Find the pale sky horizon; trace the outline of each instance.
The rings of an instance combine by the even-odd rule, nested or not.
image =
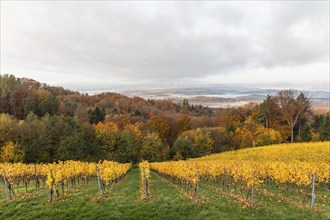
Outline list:
[[[155,2],[71,1],[67,2],[61,1],[1,1],[1,36],[0,73],[31,78],[53,85],[60,85],[77,88],[89,85],[97,86],[118,85],[150,85],[154,86],[208,84],[250,85],[252,87],[283,87],[320,89],[329,91],[330,78],[329,73],[329,1],[306,1],[277,2],[262,1],[254,2],[240,1],[228,2],[224,1],[214,2]]]

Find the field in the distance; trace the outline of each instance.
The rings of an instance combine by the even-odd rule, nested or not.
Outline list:
[[[5,194],[3,182],[0,186],[0,219],[329,219],[330,213],[329,182],[316,186],[316,205],[314,209],[309,208],[310,198],[307,194],[297,192],[295,184],[289,184],[291,188],[288,196],[284,190],[287,184],[272,182],[267,190],[260,187],[256,189],[255,202],[253,206],[245,200],[245,192],[236,192],[230,185],[227,190],[222,190],[222,183],[205,180],[201,180],[199,186],[199,199],[196,203],[191,197],[191,193],[186,193],[179,183],[152,171],[149,188],[151,197],[146,201],[141,198],[141,183],[138,169],[132,169],[125,178],[117,183],[112,184],[111,188],[106,189],[106,194],[100,199],[97,179],[95,178],[86,185],[79,184],[75,187],[68,189],[65,196],[57,199],[54,203],[49,203],[49,189],[45,188],[35,189],[35,182],[30,180],[27,193],[24,186],[15,189],[17,196],[11,200],[5,199]],[[219,154],[193,160],[187,163],[204,161],[208,162],[226,160],[239,161],[272,162],[281,161],[288,162],[292,161],[296,163],[302,162],[307,163],[322,162],[329,165],[330,141],[321,143],[292,144],[247,149]]]

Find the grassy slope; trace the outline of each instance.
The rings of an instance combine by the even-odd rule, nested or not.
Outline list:
[[[280,204],[265,202],[265,207],[254,208],[250,207],[245,208],[238,202],[227,196],[223,196],[210,190],[201,187],[200,193],[202,202],[196,203],[194,202],[177,187],[167,183],[164,179],[153,173],[151,179],[152,198],[148,201],[142,201],[140,198],[140,186],[138,170],[132,170],[126,178],[126,179],[111,189],[107,197],[100,201],[96,201],[98,190],[96,182],[87,186],[82,187],[68,195],[63,199],[51,204],[47,202],[48,198],[48,190],[44,189],[34,192],[25,198],[16,199],[10,202],[0,201],[0,219],[104,219],[210,219],[306,219],[325,218],[325,216],[313,214],[311,210],[303,210],[285,203]]]

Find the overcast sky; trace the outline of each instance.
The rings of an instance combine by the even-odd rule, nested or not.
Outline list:
[[[100,1],[96,2],[78,1],[19,2],[1,1],[1,74],[10,73],[20,77],[27,77],[51,84],[73,85],[100,84],[132,85],[148,83],[154,85],[168,84],[211,83],[247,84],[254,86],[288,85],[290,87],[308,87],[329,89],[329,1],[293,2],[223,2],[112,2]]]

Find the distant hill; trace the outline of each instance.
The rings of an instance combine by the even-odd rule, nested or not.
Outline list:
[[[184,86],[181,88],[155,88],[149,87],[133,89],[127,88],[117,88],[113,90],[129,97],[139,96],[145,99],[166,100],[172,100],[174,103],[179,104],[185,99],[194,105],[201,105],[212,108],[226,107],[241,106],[253,102],[260,103],[269,94],[274,95],[280,90],[278,89],[250,88],[246,87],[239,87],[219,85],[218,86],[212,85],[207,87],[204,85],[194,87]],[[310,95],[313,108],[330,109],[330,92],[319,90],[314,91],[304,90],[306,92]],[[93,95],[103,93],[112,89],[103,89],[101,90],[83,90],[81,91]]]

